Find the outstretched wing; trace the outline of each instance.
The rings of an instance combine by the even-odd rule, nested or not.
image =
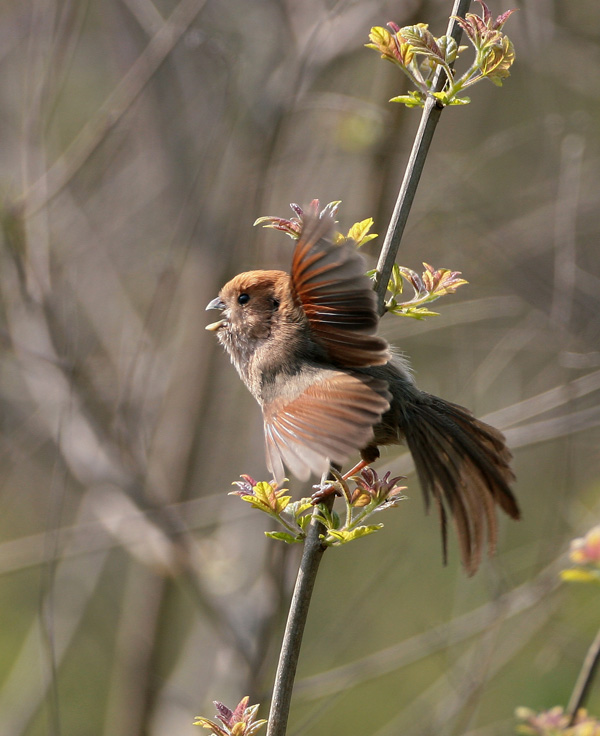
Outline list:
[[[296,397],[290,400],[273,401],[264,408],[264,418],[267,464],[278,483],[285,477],[284,464],[299,479],[306,480],[311,472],[319,476],[328,469],[330,462],[342,464],[355,452],[365,447],[373,439],[373,427],[390,406],[391,395],[388,390],[386,381],[362,375],[335,371],[323,371],[323,377],[313,382]]]
[[[295,298],[302,306],[316,340],[325,348],[333,362],[345,367],[360,367],[386,364],[390,358],[387,342],[382,338],[375,335],[378,323],[377,304],[371,281],[365,274],[366,268],[363,258],[351,244],[335,245],[331,240],[333,228],[333,218],[327,214],[322,217],[304,215],[302,233],[294,251],[291,274],[292,290]]]

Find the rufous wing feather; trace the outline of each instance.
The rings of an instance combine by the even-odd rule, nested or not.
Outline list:
[[[285,475],[284,465],[299,479],[306,480],[311,472],[319,476],[328,469],[330,462],[342,464],[354,453],[369,444],[373,437],[373,426],[378,423],[389,407],[391,398],[386,381],[349,372],[326,371],[323,378],[317,380],[291,401],[274,401],[264,408],[267,465],[279,483]]]
[[[348,243],[337,245],[332,242],[333,220],[328,214],[320,218],[306,215],[304,219],[302,233],[294,251],[291,275],[292,290],[297,301],[301,304],[309,322],[314,337],[326,350],[333,362],[345,367],[361,367],[386,364],[390,358],[387,342],[382,338],[375,335],[378,323],[377,304],[371,281],[365,274],[366,268],[365,262],[354,246]]]

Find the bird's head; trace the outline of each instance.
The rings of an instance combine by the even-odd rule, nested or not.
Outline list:
[[[206,309],[222,309],[221,319],[208,325],[206,329],[217,333],[219,340],[229,352],[236,366],[241,362],[247,362],[258,346],[270,338],[275,324],[281,322],[281,311],[289,312],[292,302],[289,275],[282,271],[267,270],[241,273],[228,282],[221,290],[218,297],[214,299],[207,305]]]

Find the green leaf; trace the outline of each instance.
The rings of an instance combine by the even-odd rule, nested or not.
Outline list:
[[[423,94],[416,90],[412,90],[414,91],[409,91],[407,95],[402,95],[394,97],[389,100],[391,102],[395,102],[403,104],[409,108],[420,107],[424,107],[424,103],[425,99]]]
[[[444,106],[463,105],[470,104],[470,98],[466,97],[458,97],[453,95],[449,95],[445,92],[438,92],[436,93],[432,93],[433,97],[439,100]]]
[[[312,514],[306,514],[296,518],[296,522],[305,533],[312,519]]]
[[[392,314],[408,317],[419,320],[423,320],[428,317],[439,316],[439,313],[432,311],[425,307],[406,307],[401,305],[394,309],[390,310]]]
[[[255,508],[261,511],[268,513],[272,513],[272,509],[261,499],[253,495],[243,495],[239,497],[244,501],[250,504]]]
[[[292,544],[302,542],[304,539],[304,535],[299,535],[296,537],[288,533],[284,532],[265,532],[265,536],[277,540],[282,541],[288,544]]]
[[[340,530],[332,529],[328,530],[328,534],[322,537],[325,543],[331,546],[336,546],[350,542],[369,535],[379,530],[383,527],[383,524],[372,525],[360,526],[351,530]]]
[[[508,37],[502,36],[499,42],[493,43],[485,50],[484,58],[481,64],[481,72],[485,76],[497,86],[502,86],[502,80],[510,76],[509,70],[514,61],[515,55],[513,44]]]
[[[439,47],[432,33],[428,30],[427,25],[422,23],[416,25],[400,28],[399,35],[410,44],[410,50],[417,54],[423,55],[437,63],[442,63],[445,61],[443,53]]]
[[[354,240],[357,247],[360,247],[370,241],[378,237],[377,234],[368,234],[373,224],[373,218],[368,218],[360,222],[355,223],[348,231],[347,238]]]
[[[286,514],[289,514],[295,518],[296,520],[303,514],[308,510],[314,507],[311,498],[303,498],[299,500],[289,504],[286,509]]]
[[[337,512],[333,509],[329,510],[324,504],[321,503],[317,505],[318,511],[316,515],[316,519],[325,526],[327,530],[336,529],[340,528],[340,518]]]
[[[453,63],[461,52],[467,48],[466,46],[459,47],[452,36],[444,35],[436,39],[437,44],[444,57],[447,64]]]
[[[281,489],[276,491],[270,483],[264,481],[260,481],[254,486],[253,491],[256,498],[260,501],[268,508],[277,514],[281,513],[287,507],[292,497],[283,495],[287,489]],[[247,498],[243,497],[245,501]]]
[[[413,57],[413,53],[409,43],[402,38],[399,33],[391,34],[386,28],[380,27],[372,27],[369,36],[370,43],[364,45],[368,48],[374,49],[380,53],[382,58],[392,62],[404,68],[410,63]]]

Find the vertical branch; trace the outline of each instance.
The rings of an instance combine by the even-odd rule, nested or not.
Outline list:
[[[317,573],[325,548],[320,539],[320,535],[325,528],[314,518],[319,508],[315,508],[307,536],[293,594],[283,639],[276,675],[266,736],[285,736],[301,643]],[[334,497],[332,494],[324,503],[331,509]]]
[[[377,275],[375,285],[378,301],[379,314],[384,314],[384,302],[387,287],[406,224],[433,136],[442,111],[444,107],[434,98],[429,96],[425,103],[420,123],[411,152],[403,180],[377,265]],[[446,34],[452,36],[459,46],[462,33],[461,26],[451,17]],[[470,5],[470,0],[455,0],[451,16],[464,16]],[[444,71],[439,67],[431,89],[436,92],[442,90],[447,80]]]

